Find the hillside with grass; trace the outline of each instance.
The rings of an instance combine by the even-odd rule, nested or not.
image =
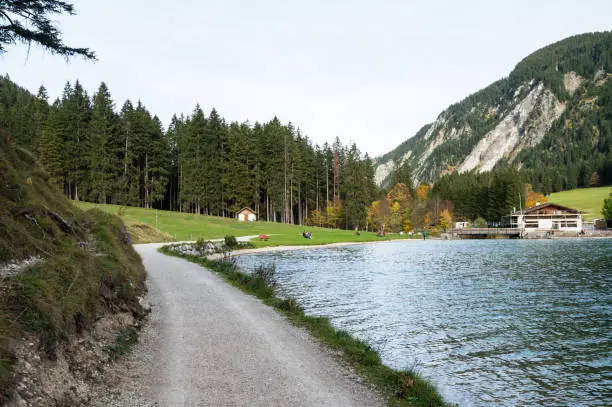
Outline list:
[[[135,239],[134,243],[177,241],[185,241],[221,239],[228,235],[237,236],[257,236],[264,234],[269,236],[268,241],[260,241],[257,237],[251,241],[257,247],[285,245],[316,245],[340,242],[361,242],[387,240],[394,238],[406,238],[408,235],[390,234],[383,238],[377,237],[374,232],[360,231],[359,235],[355,234],[354,230],[346,230],[294,225],[266,221],[244,222],[229,218],[141,208],[112,205],[105,205],[82,202],[72,202],[75,206],[84,210],[95,209],[120,216]],[[312,233],[312,239],[306,239],[301,235],[305,230]]]
[[[9,136],[1,132],[0,140],[0,405],[10,400],[19,403],[41,397],[42,403],[48,405],[78,405],[83,394],[77,394],[86,377],[100,375],[107,355],[93,361],[91,354],[81,354],[85,348],[93,355],[96,348],[91,342],[95,336],[85,334],[105,318],[124,313],[127,319],[141,317],[143,312],[137,298],[144,290],[145,271],[139,256],[132,248],[129,234],[119,218],[99,210],[82,211],[71,204],[51,182],[48,174],[39,167],[31,153],[15,145]],[[52,370],[54,379],[44,379],[47,370]],[[74,343],[80,344],[72,350]]]
[[[604,201],[612,191],[612,187],[601,187],[597,188],[590,188],[578,189],[554,193],[550,195],[549,201],[573,208],[583,211],[583,220],[593,221],[593,219],[602,219],[603,215],[601,212]]]

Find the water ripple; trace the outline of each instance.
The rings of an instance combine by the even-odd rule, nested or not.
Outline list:
[[[446,398],[463,406],[599,406],[610,405],[612,380],[612,240],[507,241],[416,241],[240,256],[240,266],[248,270],[260,264],[276,263],[281,293],[296,298],[309,315],[329,316],[334,325],[366,341],[379,351],[385,363],[395,368],[414,368],[433,380]]]

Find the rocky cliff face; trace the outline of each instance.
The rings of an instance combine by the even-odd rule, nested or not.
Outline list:
[[[458,167],[457,171],[461,172],[476,170],[480,172],[492,170],[499,161],[505,158],[508,162],[512,162],[519,152],[526,148],[537,146],[551,126],[561,115],[565,108],[565,104],[560,102],[551,91],[545,88],[543,84],[539,83],[533,87],[526,97],[518,102],[512,110],[505,114],[499,123],[481,139],[470,153]]]
[[[496,105],[473,104],[463,118],[457,118],[451,107],[440,114],[436,120],[421,137],[416,136],[404,144],[408,149],[399,156],[395,156],[395,161],[401,163],[408,161],[414,170],[414,183],[434,181],[445,173],[454,171],[463,172],[474,170],[478,172],[491,171],[499,162],[514,163],[519,153],[525,149],[536,148],[553,125],[562,115],[566,109],[566,102],[559,100],[553,91],[540,81],[532,80],[522,84],[513,91],[511,99],[500,100]],[[387,154],[383,159],[378,158],[376,168],[376,181],[379,185],[383,184],[393,168],[394,159]],[[569,95],[573,95],[580,86],[589,82],[574,72],[569,72],[564,75],[564,86]],[[484,135],[479,137],[469,124],[477,122]],[[491,128],[483,133],[482,128]]]
[[[592,123],[593,117],[587,118],[584,112],[589,108],[608,115],[611,108],[606,97],[598,97],[607,93],[606,80],[612,71],[612,32],[585,34],[571,37],[538,50],[521,61],[508,76],[473,94],[443,111],[434,122],[422,128],[416,135],[376,160],[376,181],[383,186],[395,164],[409,163],[412,169],[415,183],[436,181],[439,177],[449,172],[490,171],[501,165],[514,165],[520,168],[524,163],[520,161],[531,151],[547,149],[548,157],[555,154],[549,139],[562,131],[562,121],[571,126],[582,126],[585,122]],[[595,151],[607,156],[607,139],[600,138],[599,143],[605,151]],[[572,142],[573,135],[566,132],[565,142]],[[531,159],[525,168],[530,168],[535,165]],[[572,130],[585,136],[586,131]],[[555,159],[549,162],[564,162]]]

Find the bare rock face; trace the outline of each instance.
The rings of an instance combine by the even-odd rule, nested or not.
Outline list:
[[[376,166],[374,179],[377,185],[381,185],[385,180],[391,173],[393,169],[394,164],[392,160],[387,161],[382,163]],[[412,157],[412,151],[409,150],[404,154],[399,163],[402,164],[408,160]]]
[[[565,88],[571,97],[577,89],[578,89],[583,82],[583,78],[578,75],[574,71],[565,73],[563,80]]]
[[[561,115],[565,108],[565,104],[560,102],[551,91],[545,88],[543,84],[539,82],[515,108],[506,115],[497,126],[483,137],[476,146],[460,165],[457,170],[461,173],[475,169],[480,172],[489,171],[503,158],[507,158],[511,162],[522,149],[535,146],[540,142],[552,125]]]
[[[429,138],[435,132],[435,136],[427,148],[419,159],[419,167],[423,167],[435,149],[445,143],[446,141],[455,140],[468,135],[471,134],[471,130],[468,124],[458,129],[455,127],[449,127],[446,120],[444,118],[440,117],[426,134],[425,138]]]
[[[91,406],[96,395],[106,391],[108,378],[106,373],[111,367],[106,349],[113,343],[120,329],[137,325],[132,313],[117,313],[106,315],[97,321],[91,329],[71,338],[54,350],[52,359],[41,348],[38,340],[35,336],[24,337],[13,345],[16,358],[15,373],[18,379],[12,399],[5,406],[10,407]]]
[[[610,32],[574,36],[538,50],[520,61],[509,75],[449,106],[437,116],[436,120],[423,126],[412,136],[375,162],[377,174],[376,181],[381,185],[388,183],[390,163],[387,157],[402,157],[408,150],[412,156],[403,159],[411,166],[414,184],[435,182],[448,173],[473,171],[484,172],[508,165],[521,169],[525,164],[530,170],[538,165],[536,158],[540,148],[546,149],[547,166],[562,162],[564,150],[548,148],[561,139],[566,146],[575,136],[581,140],[589,135],[582,131],[577,133],[568,127],[575,124],[585,129],[585,119],[590,116],[587,127],[599,108],[608,113],[609,107],[603,97],[612,75],[605,61],[610,52]],[[605,154],[600,144],[593,144],[593,154]],[[599,137],[598,125],[593,125],[590,131],[595,137]],[[565,123],[560,123],[561,116],[565,116]],[[572,163],[579,158],[571,157]],[[546,147],[541,143],[546,139]]]
[[[375,182],[379,185],[381,185],[385,179],[389,176],[393,167],[393,162],[390,160],[377,166],[375,172]]]
[[[532,80],[523,83],[516,89],[510,101],[504,106],[502,100],[498,106],[475,104],[470,111],[471,117],[478,117],[484,122],[490,122],[494,127],[472,145],[464,157],[447,158],[439,154],[434,155],[437,149],[450,142],[464,143],[474,135],[474,131],[465,119],[458,120],[451,110],[444,111],[415,144],[416,150],[409,150],[401,161],[408,161],[412,167],[415,184],[419,182],[435,179],[442,173],[448,173],[448,167],[461,173],[473,170],[480,172],[491,171],[500,160],[514,161],[519,153],[524,149],[536,147],[565,110],[566,105],[557,99],[553,92],[542,83]],[[585,80],[573,72],[568,72],[565,76],[565,87],[571,95]],[[378,163],[376,170],[376,181],[380,186],[390,173],[393,165],[391,161]]]

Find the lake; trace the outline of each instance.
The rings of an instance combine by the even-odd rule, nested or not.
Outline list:
[[[380,352],[383,362],[392,367],[414,369],[433,381],[446,399],[464,406],[609,406],[612,402],[612,240],[576,239],[572,240],[515,240],[405,241],[240,256],[239,264],[246,272],[259,264],[276,264],[280,294],[295,298],[308,315],[328,316],[334,325],[369,343]]]

